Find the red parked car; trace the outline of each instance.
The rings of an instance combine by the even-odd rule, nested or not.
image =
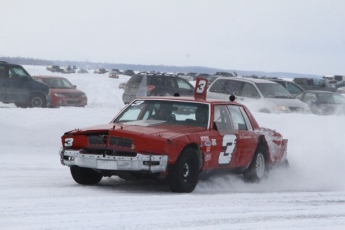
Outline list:
[[[244,180],[252,182],[262,180],[274,166],[287,165],[287,140],[279,133],[274,130],[260,127],[250,111],[245,106],[234,101],[234,96],[228,101],[206,99],[207,80],[198,78],[196,84],[194,97],[153,97],[137,98],[124,108],[110,123],[86,128],[72,130],[64,133],[61,139],[63,147],[60,152],[61,163],[70,167],[72,177],[78,184],[90,185],[99,183],[104,176],[116,175],[126,180],[148,178],[160,179],[165,178],[172,192],[193,192],[198,182],[199,176],[209,175],[213,172],[231,172],[243,175]]]
[[[74,85],[67,79],[63,77],[55,76],[33,76],[33,78],[46,84],[50,87],[51,99],[51,107],[70,106],[72,106],[83,107],[87,105],[87,97],[85,93],[83,91],[76,89],[76,85]]]

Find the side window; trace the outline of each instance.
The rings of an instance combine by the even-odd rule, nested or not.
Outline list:
[[[214,83],[212,85],[209,90],[211,92],[219,93],[223,93],[224,95],[225,91],[225,87],[226,81],[225,79],[216,79]]]
[[[177,88],[176,85],[174,78],[170,77],[165,77],[163,78],[164,80],[164,86],[166,87],[173,88]]]
[[[230,105],[228,106],[233,120],[234,125],[234,129],[237,130],[248,130],[248,128],[246,124],[245,120],[242,113],[240,109],[240,106],[232,105]]]
[[[317,96],[313,93],[309,93],[309,92],[305,94],[303,102],[304,100],[306,103],[310,103],[314,101],[316,102],[317,100]]]
[[[245,83],[243,87],[242,95],[243,97],[254,98],[260,98],[260,96],[257,90],[253,85],[249,83]]]
[[[0,66],[0,78],[6,78],[6,71],[5,66]]]
[[[193,90],[193,87],[189,84],[188,83],[188,82],[182,79],[178,78],[176,78],[177,83],[178,87],[178,88],[183,89],[189,90]]]
[[[26,72],[23,68],[17,67],[13,67],[9,68],[9,78],[23,78],[21,79],[29,78],[28,74]]]
[[[225,89],[225,94],[231,95],[232,94],[239,96],[243,96],[242,95],[244,84],[244,82],[233,80],[229,80],[226,82]]]
[[[163,86],[163,81],[162,77],[156,76],[158,77],[151,77],[151,81],[150,84],[156,86]]]
[[[215,129],[216,129],[221,133],[219,134],[224,135],[226,131],[232,130],[234,129],[233,126],[232,122],[230,118],[229,112],[226,105],[216,105],[214,108],[214,122],[213,124]]]

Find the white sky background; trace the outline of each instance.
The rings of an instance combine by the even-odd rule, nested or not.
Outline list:
[[[173,194],[166,185],[153,182],[124,182],[117,177],[105,178],[96,186],[81,186],[74,182],[67,167],[60,164],[58,151],[61,146],[61,136],[67,131],[109,122],[124,106],[121,100],[123,89],[118,89],[119,83],[128,81],[129,77],[121,74],[119,79],[108,78],[108,74],[71,74],[53,73],[67,78],[88,96],[88,105],[84,108],[71,107],[48,109],[37,108],[27,109],[17,108],[12,104],[0,104],[0,156],[0,230],[112,230],[116,229],[123,230],[239,230],[345,230],[345,174],[344,133],[345,121],[344,116],[319,116],[311,114],[275,114],[253,113],[260,126],[278,130],[288,141],[288,156],[291,166],[289,170],[272,170],[268,179],[256,184],[244,183],[240,177],[230,175],[199,182],[192,194]],[[24,66],[31,75],[53,75],[43,66]]]
[[[154,65],[201,66],[239,70],[273,71],[318,74],[345,74],[345,0],[236,0],[176,0],[172,1],[156,0],[128,0],[124,1],[114,0],[101,0],[97,1],[85,0],[1,0],[0,19],[3,24],[0,35],[0,56],[14,56],[40,58],[51,60],[65,60]]]

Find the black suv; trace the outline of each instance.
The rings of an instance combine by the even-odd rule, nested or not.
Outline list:
[[[131,102],[134,99],[138,97],[153,96],[171,96],[177,93],[181,96],[193,96],[194,92],[194,87],[186,80],[176,75],[156,74],[143,73],[139,73],[132,76],[126,84],[122,98],[124,103],[127,104]]]
[[[34,80],[26,70],[20,65],[12,64],[2,61],[0,61],[0,102],[7,103],[14,103],[16,106],[25,108],[28,107],[49,107],[51,101],[50,94],[50,90],[49,86],[41,82]]]
[[[337,88],[333,85],[325,84],[327,83],[323,80],[325,79],[311,78],[295,78],[294,77],[293,82],[297,84],[306,90],[321,90],[335,92],[337,91]]]

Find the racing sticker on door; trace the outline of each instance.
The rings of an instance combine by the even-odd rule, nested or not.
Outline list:
[[[230,134],[223,136],[222,146],[225,151],[220,153],[218,161],[219,164],[229,164],[231,161],[233,152],[235,148],[237,142],[237,138],[236,135]]]

